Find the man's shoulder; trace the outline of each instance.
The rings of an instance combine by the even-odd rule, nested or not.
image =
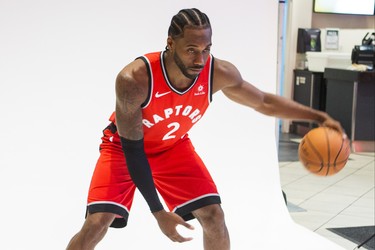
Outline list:
[[[136,58],[136,60],[139,59],[141,59],[152,62],[155,61],[160,61],[162,53],[161,51],[156,51],[158,52],[150,52]]]
[[[214,68],[214,78],[213,82],[214,92],[224,88],[224,87],[242,82],[242,78],[240,73],[235,65],[228,61],[216,58],[215,57]]]
[[[216,58],[215,57],[214,68],[215,75],[230,75],[238,71],[235,65],[228,61]]]
[[[124,67],[119,73],[117,77],[118,80],[121,80],[126,82],[130,82],[147,83],[148,81],[148,70],[146,65],[144,61],[140,59],[136,59]]]

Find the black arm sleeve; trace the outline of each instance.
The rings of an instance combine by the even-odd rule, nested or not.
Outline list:
[[[150,167],[144,150],[144,146],[143,139],[139,140],[131,140],[121,137],[120,136],[123,151],[125,155],[126,161],[130,175],[133,181],[145,199],[148,204],[150,208],[151,212],[156,212],[164,209],[157,194],[152,175]]]

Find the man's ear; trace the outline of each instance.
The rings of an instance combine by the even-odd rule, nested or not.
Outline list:
[[[173,48],[173,40],[171,36],[168,36],[167,41],[167,46],[168,50],[172,50]]]

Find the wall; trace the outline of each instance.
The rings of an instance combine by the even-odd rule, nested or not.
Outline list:
[[[345,29],[375,29],[375,23],[374,16],[367,16],[351,15],[329,14],[312,13],[311,26],[315,28],[320,28],[333,27]]]
[[[354,45],[360,45],[363,38],[367,33],[371,33],[374,32],[374,29],[348,29],[344,28],[346,29],[339,29],[339,47],[338,52],[347,53],[351,53],[352,49],[353,49]],[[326,36],[326,32],[327,28],[321,28],[322,51],[328,51],[325,47],[324,45]]]
[[[297,59],[296,46],[297,48],[297,33],[299,27],[311,27],[312,11],[312,0],[290,0],[288,8],[287,29],[286,40],[285,63],[285,67],[284,82],[285,82],[283,95],[288,98],[292,98],[293,76],[293,71],[295,67],[295,63]],[[289,132],[289,121],[283,120],[281,128],[282,132]]]
[[[325,34],[326,28],[339,28],[339,52],[348,52],[350,53],[354,45],[359,45],[367,32],[375,32],[375,16],[346,15],[338,14],[328,14],[312,13],[311,27],[316,28],[320,28],[322,31],[322,45],[324,45],[325,38]],[[323,52],[325,50],[324,46],[322,48]]]

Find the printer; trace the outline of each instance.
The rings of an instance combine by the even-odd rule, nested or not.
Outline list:
[[[369,68],[374,69],[375,61],[375,32],[373,32],[369,37],[369,33],[366,34],[362,41],[362,45],[355,45],[352,51],[351,59],[353,64],[360,64],[367,65]]]

